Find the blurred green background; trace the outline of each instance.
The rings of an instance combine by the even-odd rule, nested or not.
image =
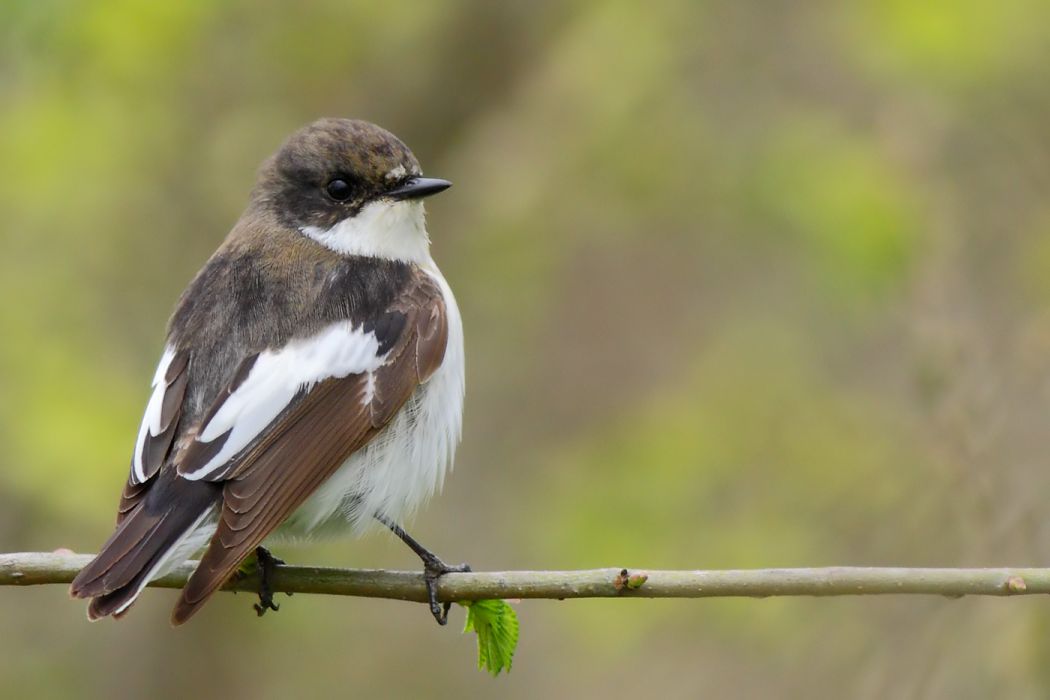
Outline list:
[[[1050,6],[1040,0],[669,2],[277,2],[8,0],[0,5],[0,394],[0,551],[95,548],[107,536],[168,314],[178,294],[239,216],[259,162],[298,126],[323,115],[368,118],[401,135],[431,173],[457,185],[429,205],[434,254],[458,294],[467,329],[468,393],[464,443],[448,487],[409,528],[436,552],[480,569],[615,566],[697,568],[847,564],[989,565],[1050,563],[1046,424],[1050,401]],[[173,592],[148,591],[125,622],[90,625],[61,587],[0,591],[0,677],[7,697],[480,697],[1045,697],[1050,694],[1050,605],[1044,600],[896,599],[522,602],[522,641],[511,675],[494,680],[474,669],[473,637],[436,626],[421,605],[298,595],[260,622],[248,596],[220,595],[186,628],[167,627]],[[416,568],[412,553],[388,536],[276,550],[294,563]]]

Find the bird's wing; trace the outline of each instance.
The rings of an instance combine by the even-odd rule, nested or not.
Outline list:
[[[142,419],[131,462],[130,473],[122,495],[117,518],[118,525],[141,499],[150,483],[170,454],[181,416],[188,378],[187,368],[190,355],[188,350],[177,351],[169,347],[163,354],[152,383],[153,390]]]
[[[363,446],[391,419],[419,385],[441,365],[447,342],[446,312],[440,288],[431,276],[420,270],[383,315],[356,328],[345,322],[331,326],[317,335],[245,360],[230,386],[209,410],[195,439],[177,459],[179,472],[186,479],[222,482],[223,498],[217,531],[172,614],[175,625],[187,620],[253,550],[355,451]]]

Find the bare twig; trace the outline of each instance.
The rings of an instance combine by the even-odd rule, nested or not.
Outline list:
[[[953,597],[968,595],[1012,596],[1050,593],[1050,568],[925,568],[873,567],[827,567],[817,568],[671,571],[615,568],[561,571],[520,571],[453,573],[441,578],[438,597],[445,602],[500,598],[558,599],[612,597],[629,598],[672,598],[932,594]],[[420,572],[281,566],[275,571],[272,582],[274,591],[385,598],[424,602],[427,594]],[[32,585],[69,583],[91,556],[65,553],[0,553],[0,585]],[[180,588],[197,563],[190,562],[150,585],[159,587]],[[226,590],[255,591],[259,585],[251,576],[228,584]]]

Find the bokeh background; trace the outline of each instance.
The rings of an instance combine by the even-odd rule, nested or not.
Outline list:
[[[436,552],[482,569],[614,566],[696,568],[848,564],[990,565],[1050,563],[1047,449],[1050,399],[1050,7],[1038,0],[602,2],[447,0],[418,3],[5,0],[0,15],[0,551],[95,548],[107,536],[168,314],[178,294],[240,214],[257,166],[293,129],[321,115],[375,120],[406,139],[428,171],[457,185],[428,204],[435,255],[457,292],[467,328],[468,394],[464,442],[446,491],[411,526]],[[125,622],[90,625],[61,587],[0,590],[0,677],[7,697],[698,697],[1046,697],[1050,692],[1050,604],[1044,600],[900,599],[521,602],[522,640],[512,673],[495,680],[474,669],[473,637],[435,626],[423,607],[398,602],[297,596],[260,622],[248,596],[221,595],[184,629],[167,627],[172,592],[148,591]],[[292,562],[416,568],[416,559],[391,537],[277,549]]]

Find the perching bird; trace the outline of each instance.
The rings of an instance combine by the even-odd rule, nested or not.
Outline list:
[[[396,136],[370,123],[343,119],[321,119],[295,133],[262,165],[245,213],[180,298],[168,327],[167,340],[134,448],[129,477],[121,496],[115,532],[70,586],[73,596],[90,599],[88,618],[124,615],[148,582],[163,575],[208,545],[171,614],[173,625],[186,622],[258,547],[264,578],[271,561],[260,543],[278,528],[296,534],[345,525],[360,533],[375,519],[387,525],[423,558],[432,612],[443,625],[449,608],[436,603],[436,581],[442,574],[467,567],[448,567],[396,525],[440,487],[460,436],[464,383],[463,331],[454,296],[430,255],[422,199],[450,187],[448,181],[422,177],[418,160]],[[260,613],[273,603],[263,589]]]

